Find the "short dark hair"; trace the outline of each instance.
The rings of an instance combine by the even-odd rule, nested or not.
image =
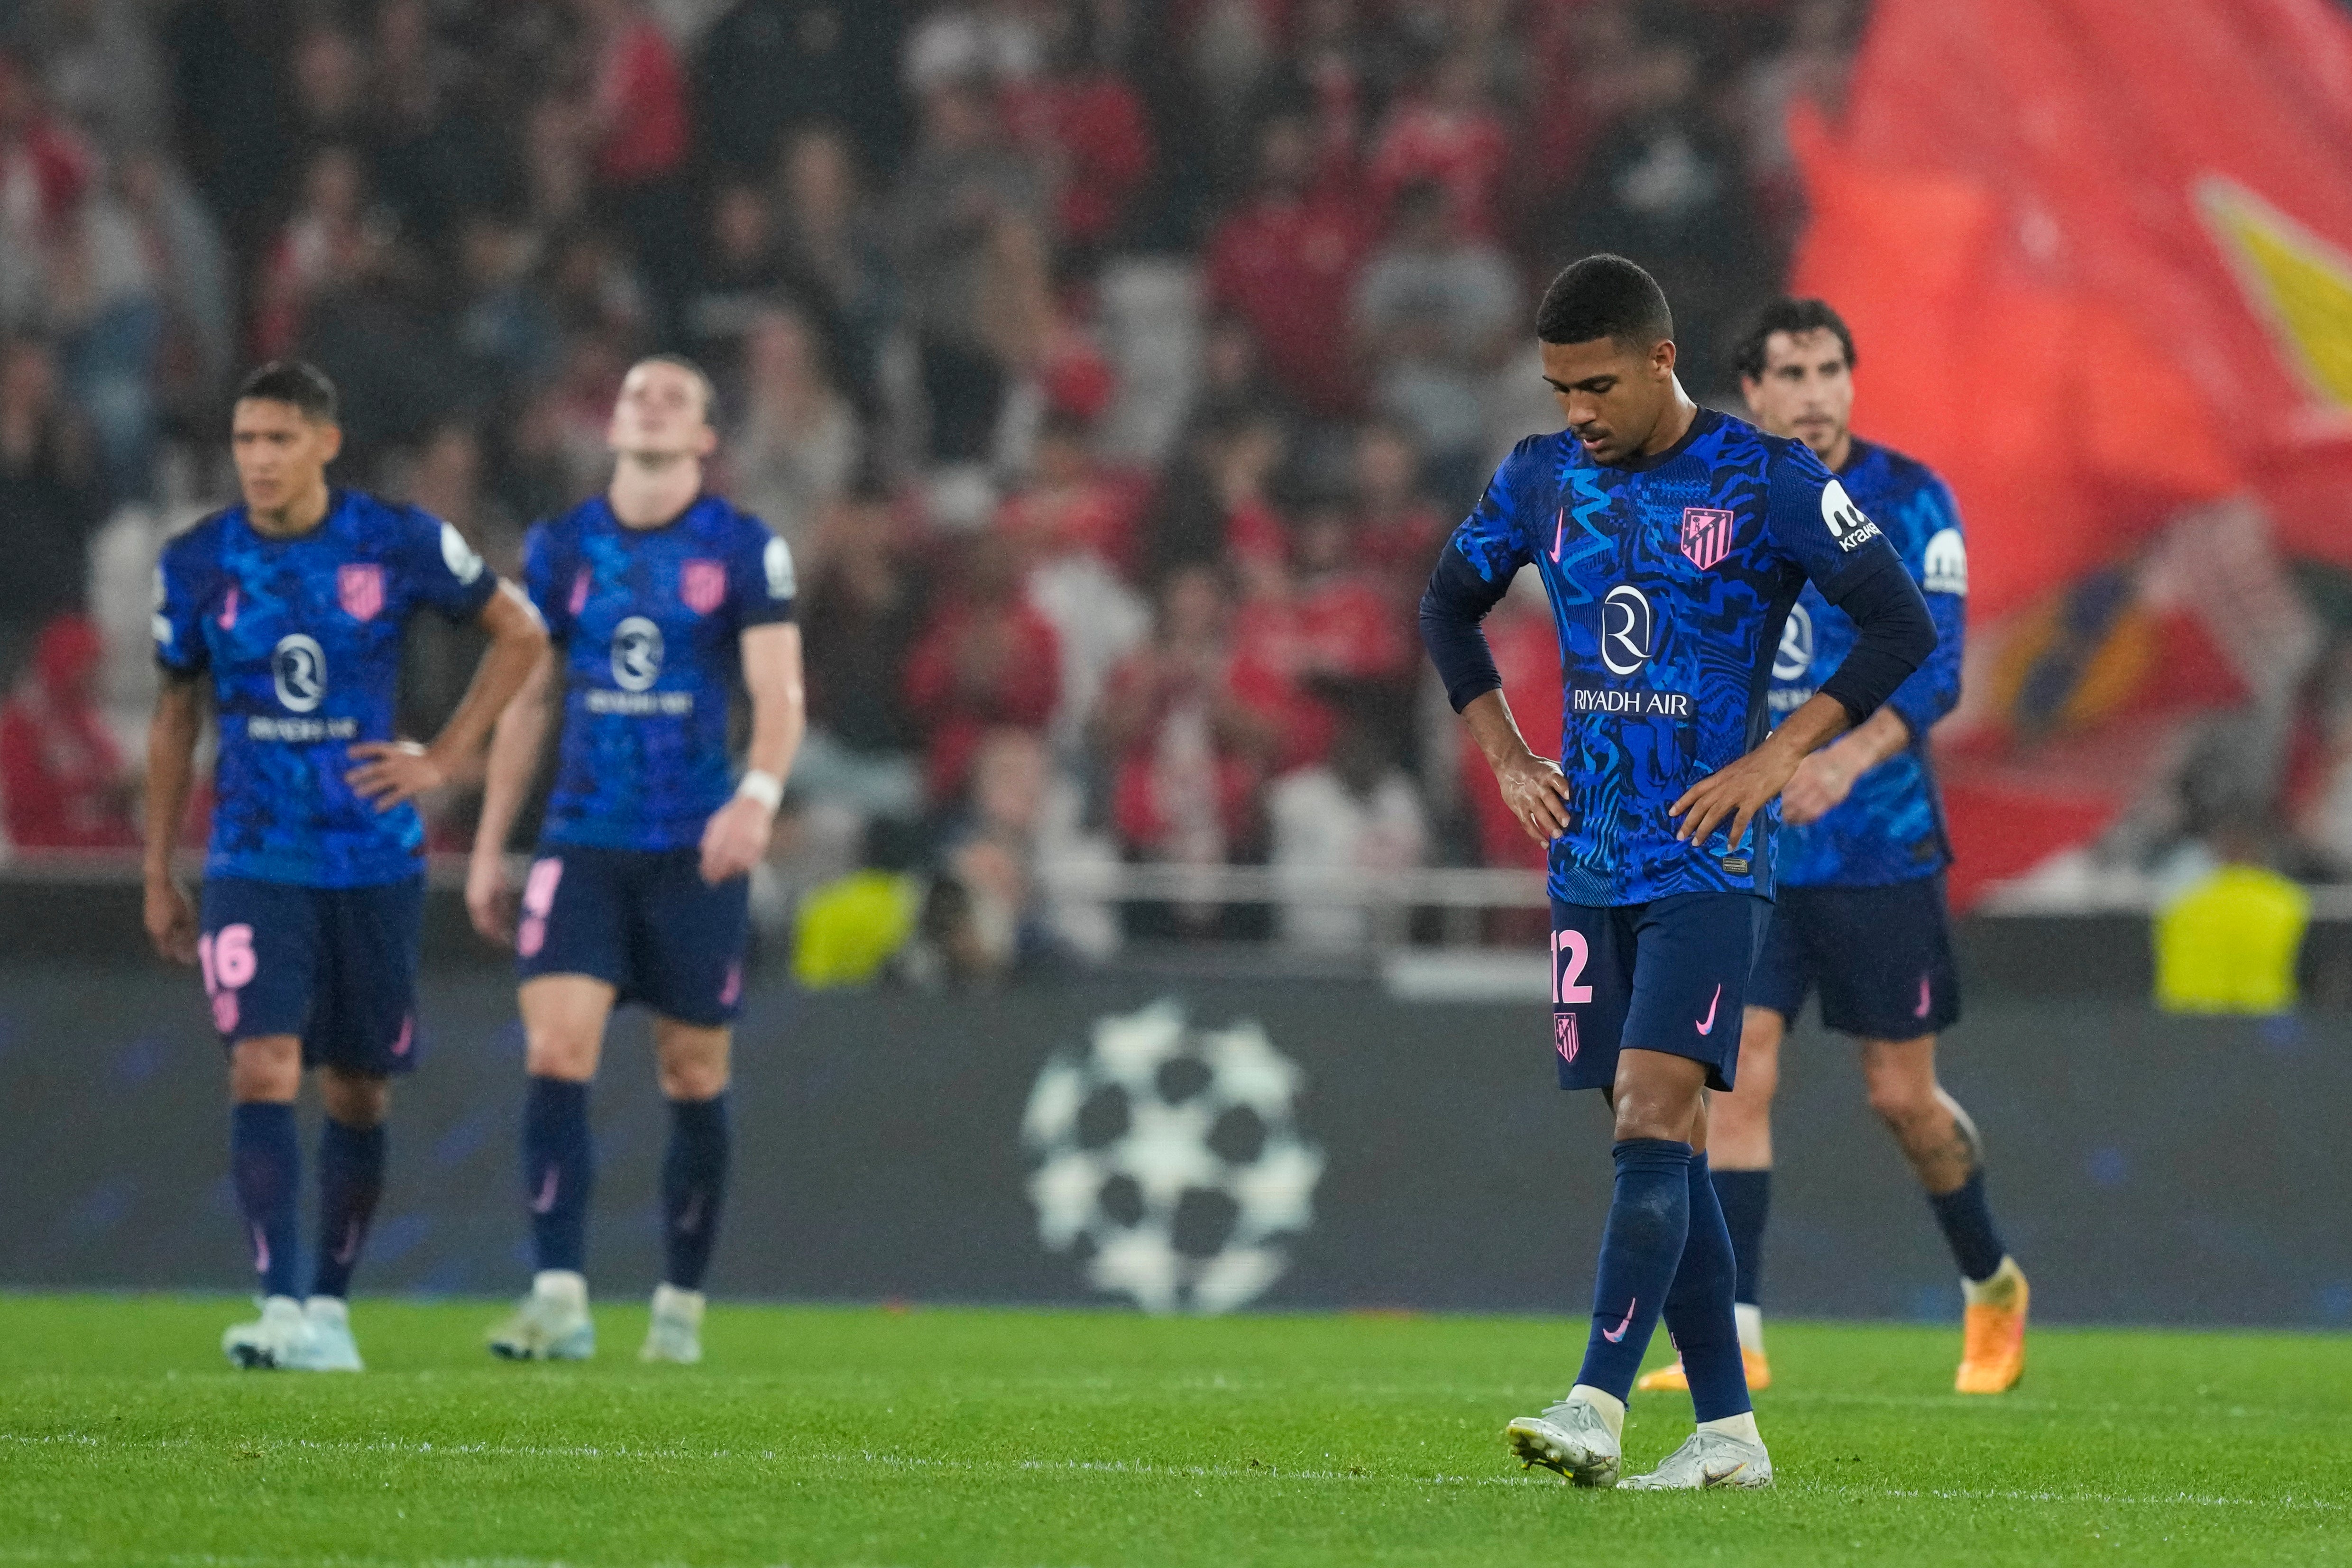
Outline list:
[[[1552,344],[1578,343],[1606,338],[1626,346],[1644,349],[1674,335],[1673,318],[1664,293],[1648,271],[1623,256],[1605,253],[1589,256],[1563,269],[1548,287],[1538,311],[1537,329],[1540,341]]]
[[[313,423],[334,423],[338,417],[339,396],[333,382],[314,365],[301,360],[283,359],[268,362],[249,373],[237,389],[236,401],[258,400],[289,403]]]
[[[1854,343],[1848,325],[1832,307],[1821,298],[1783,297],[1764,307],[1735,348],[1735,368],[1743,380],[1760,380],[1765,371],[1769,340],[1775,333],[1801,335],[1821,330],[1830,330],[1841,342],[1849,371],[1858,363]]]

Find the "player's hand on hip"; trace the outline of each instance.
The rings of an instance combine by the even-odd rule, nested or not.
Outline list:
[[[448,781],[446,771],[425,747],[415,742],[362,742],[350,747],[349,755],[362,761],[344,775],[355,792],[371,801],[381,813],[442,787]]]
[[[1837,748],[1833,747],[1816,751],[1803,759],[1781,792],[1783,821],[1801,827],[1818,821],[1847,799],[1855,780],[1853,774],[1836,755]]]
[[[472,926],[485,939],[500,947],[512,947],[517,922],[517,903],[506,873],[505,856],[500,852],[475,853],[469,861],[465,894],[466,905]]]
[[[1569,786],[1558,763],[1528,753],[1497,767],[1496,779],[1504,801],[1533,841],[1548,845],[1570,828]]]
[[[1717,827],[1726,829],[1728,847],[1736,850],[1744,841],[1751,822],[1789,782],[1799,759],[1773,738],[1689,789],[1670,809],[1670,816],[1681,819],[1676,840],[1702,844]]]
[[[700,873],[705,883],[714,885],[746,873],[766,855],[771,839],[774,811],[762,801],[740,794],[709,817],[700,845]]]
[[[158,954],[166,959],[183,965],[194,965],[197,959],[198,923],[190,901],[176,883],[165,879],[146,884],[142,922]]]

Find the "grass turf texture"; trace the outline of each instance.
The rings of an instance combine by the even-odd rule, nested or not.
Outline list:
[[[1558,1396],[1571,1376],[1585,1333],[1580,1319],[1268,1317],[1162,1322],[1108,1312],[714,1307],[701,1368],[640,1367],[641,1308],[601,1307],[602,1359],[579,1367],[496,1364],[479,1346],[495,1304],[361,1301],[353,1317],[372,1372],[361,1377],[236,1373],[213,1348],[239,1304],[217,1299],[0,1297],[0,1564],[812,1564],[1667,1563],[2352,1563],[2352,1340],[2279,1335],[2037,1331],[2027,1384],[2009,1397],[1950,1396],[1956,1330],[1774,1324],[1775,1387],[1759,1404],[1780,1480],[1776,1493],[1659,1496],[1579,1491],[1507,1459],[1500,1427]],[[1629,1430],[1629,1472],[1679,1443],[1691,1419],[1683,1396],[1636,1396]]]

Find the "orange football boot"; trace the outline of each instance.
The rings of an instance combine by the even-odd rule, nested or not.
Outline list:
[[[1963,1358],[1956,1375],[1955,1391],[1964,1394],[2000,1394],[2013,1388],[2022,1377],[2030,1292],[2027,1281],[2013,1260],[2005,1258],[2000,1270],[1980,1290],[1990,1299],[1968,1305],[1965,1313]]]
[[[1664,1391],[1688,1392],[1687,1376],[1681,1360],[1670,1364],[1649,1373],[1638,1379],[1635,1386],[1638,1391],[1648,1392]],[[1742,1347],[1741,1354],[1748,1389],[1753,1392],[1768,1389],[1771,1380],[1768,1359],[1763,1354]]]

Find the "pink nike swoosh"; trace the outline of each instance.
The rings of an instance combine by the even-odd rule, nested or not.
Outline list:
[[[1719,982],[1705,1019],[1696,1024],[1696,1031],[1703,1036],[1710,1034],[1717,1013],[1723,986]]]
[[[1556,523],[1555,541],[1550,553],[1550,558],[1556,565],[1560,560],[1564,539],[1565,507],[1559,511]]]
[[[1929,977],[1923,975],[1920,987],[1919,999],[1914,1016],[1924,1019],[1928,1015],[1931,1006],[1931,992]]]
[[[349,1267],[356,1258],[361,1237],[361,1226],[354,1220],[349,1224],[342,1242],[332,1254],[334,1262],[340,1267]]]
[[[544,1216],[551,1211],[558,1188],[558,1170],[551,1166],[546,1173],[541,1189],[530,1205],[531,1212]]]
[[[1602,1331],[1604,1339],[1613,1343],[1622,1342],[1630,1326],[1631,1320],[1638,1301],[1638,1297],[1629,1301],[1629,1307],[1624,1318],[1614,1331]]]

